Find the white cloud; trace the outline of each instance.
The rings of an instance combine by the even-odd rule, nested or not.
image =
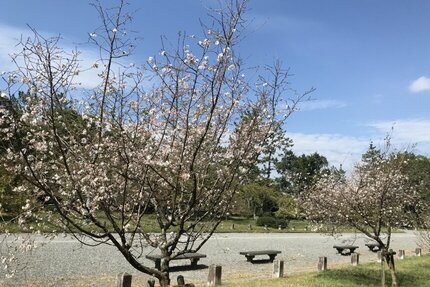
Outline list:
[[[330,165],[339,166],[341,163],[344,170],[351,171],[355,163],[361,159],[361,155],[366,151],[371,140],[377,147],[383,147],[385,137],[389,132],[391,135],[391,141],[394,147],[399,150],[404,149],[428,156],[430,155],[430,119],[402,119],[394,121],[382,121],[366,124],[366,126],[374,130],[364,132],[373,135],[368,138],[364,137],[350,136],[338,134],[315,134],[293,133],[288,133],[288,135],[293,141],[294,145],[292,148],[295,154],[311,154],[316,152],[324,156],[328,159]]]
[[[31,29],[26,29],[0,24],[0,66],[2,70],[0,72],[5,71],[11,71],[16,69],[15,65],[12,61],[10,55],[17,52],[17,45],[21,37],[26,38],[32,35]],[[80,54],[78,58],[80,67],[83,72],[76,78],[76,82],[81,83],[81,87],[86,88],[93,88],[101,81],[97,75],[98,71],[95,69],[89,69],[94,63],[97,58],[98,60],[98,52],[94,49],[82,47],[78,47]],[[59,44],[64,51],[69,52],[75,49],[75,45],[68,39],[62,39]],[[51,37],[56,36],[56,34],[44,31],[38,31],[45,37]]]
[[[392,128],[392,137],[395,144],[400,148],[416,145],[416,149],[420,152],[426,154],[430,154],[430,119],[423,119],[401,119],[393,121],[381,121],[368,124],[371,127],[377,130],[379,133],[384,134],[390,133]]]
[[[335,100],[312,100],[310,101],[304,102],[300,104],[299,109],[301,111],[311,111],[325,109],[335,109],[342,108],[347,106],[347,104],[341,101]]]
[[[423,92],[421,91],[426,91],[430,90],[430,78],[428,77],[422,76],[417,79],[411,82],[410,87],[409,85],[409,90],[414,93]]]
[[[331,165],[337,166],[341,165],[346,170],[350,170],[353,166],[360,158],[362,153],[366,151],[370,141],[370,139],[361,138],[336,134],[313,134],[293,133],[289,133],[288,136],[293,139],[294,146],[291,149],[297,154],[311,154],[316,152],[326,157]]]

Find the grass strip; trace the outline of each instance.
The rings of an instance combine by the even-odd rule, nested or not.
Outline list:
[[[251,282],[235,283],[223,285],[229,287],[287,287],[291,286],[306,287],[346,287],[381,286],[381,272],[379,263],[367,263],[354,267],[344,267],[325,271],[319,273],[315,272],[289,276],[281,279],[256,280]],[[410,257],[403,260],[396,260],[396,267],[399,286],[403,286],[426,287],[430,286],[430,255],[419,257]],[[386,267],[386,286],[391,286],[391,279],[389,270]]]

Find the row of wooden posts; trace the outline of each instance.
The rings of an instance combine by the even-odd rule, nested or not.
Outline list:
[[[222,270],[222,266],[218,265],[210,265],[209,268],[207,286],[221,285]],[[275,260],[273,263],[273,270],[272,277],[276,278],[280,278],[284,277],[284,260]],[[125,273],[119,273],[117,279],[117,287],[131,287],[132,275]],[[319,257],[317,267],[318,271],[323,271],[327,270],[327,257],[323,256]],[[177,278],[177,287],[194,287],[194,284],[186,284],[183,276],[179,275]],[[356,267],[359,263],[359,253],[351,253],[351,264]],[[405,259],[405,250],[400,250],[397,254],[399,259]],[[147,287],[155,287],[155,279],[150,279],[147,283]],[[421,256],[422,252],[421,248],[415,248],[415,256]],[[378,262],[381,262],[382,258],[380,250],[377,254]]]
[[[318,265],[318,271],[323,271],[327,270],[327,257],[319,257]],[[360,254],[358,253],[352,253],[351,256],[351,265],[356,266],[359,264],[359,258]],[[400,249],[397,254],[399,259],[404,259],[405,257],[405,251],[404,249]],[[415,251],[415,255],[417,256],[421,256],[422,254],[422,249],[420,248],[416,248]],[[382,260],[382,256],[381,251],[377,251],[377,262],[381,262]]]
[[[248,230],[252,230],[252,225],[250,224],[248,224]],[[235,224],[232,224],[231,227],[232,230],[235,230]],[[267,230],[270,228],[266,225],[263,226],[265,230]],[[283,229],[281,225],[278,225],[278,230],[282,230]],[[294,231],[295,229],[295,227],[293,227],[290,229]],[[304,230],[308,230],[308,227],[305,227]]]
[[[208,282],[208,286],[221,285],[222,267],[221,265],[210,265],[209,267]],[[132,279],[132,275],[125,272],[118,274],[117,279],[117,287],[131,287]],[[194,287],[194,284],[186,284],[183,276],[179,275],[177,278],[177,287]],[[147,282],[147,287],[155,287],[155,280],[150,278]],[[283,260],[282,262],[282,269],[283,267]]]

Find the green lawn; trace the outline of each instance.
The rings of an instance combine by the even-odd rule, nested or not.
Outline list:
[[[280,229],[268,227],[266,230],[263,226],[257,226],[255,220],[251,218],[236,217],[223,221],[218,227],[216,231],[218,233],[232,233],[230,232],[239,233],[245,232],[252,233],[272,233],[295,232],[316,232],[312,228],[310,222],[303,220],[291,220],[287,228]],[[54,226],[49,220],[42,220],[43,224],[38,226],[37,222],[33,221],[29,224],[35,229],[39,229],[46,234],[55,231],[61,231],[58,226]],[[150,232],[158,232],[160,230],[156,221],[155,215],[151,214],[144,215],[145,231]],[[20,232],[28,232],[31,230],[23,230],[19,225],[14,222],[4,222],[1,229],[6,229],[13,233]],[[344,229],[343,231],[349,232],[347,231],[353,232],[353,230]],[[58,218],[58,215],[54,215],[54,218]],[[251,226],[251,229],[248,227]]]
[[[266,230],[263,226],[257,226],[253,218],[234,217],[229,219],[222,222],[217,229],[217,232],[223,233],[228,232],[248,232],[252,233],[271,232],[312,232],[311,224],[307,221],[303,220],[290,220],[288,227],[280,230],[276,228],[272,228],[268,227]],[[251,229],[249,229],[249,225],[251,225]]]
[[[327,230],[330,231],[330,226],[324,226],[325,231],[321,229],[316,230],[310,222],[305,220],[291,220],[286,228],[281,229],[269,227],[267,229],[262,226],[257,226],[256,222],[253,218],[239,217],[232,217],[220,223],[216,231],[218,233],[241,233],[245,232],[250,233],[286,233],[284,232],[292,233],[315,232],[322,233]],[[44,216],[42,216],[42,221],[37,222],[34,219],[30,224],[34,230],[39,230],[44,233],[50,233],[54,231],[63,232],[59,228],[51,223],[58,221],[59,215],[54,212],[52,216],[51,220],[43,220]],[[22,232],[29,232],[29,229],[23,230],[16,222],[8,222],[11,216],[3,214],[0,220],[0,232],[6,229],[13,233]],[[155,214],[145,214],[142,222],[144,223],[144,230],[147,232],[158,232],[160,231]],[[346,227],[341,228],[337,227],[337,232],[355,232],[354,229]],[[102,221],[105,217],[103,213],[98,214],[98,219]],[[106,219],[105,221],[107,226],[110,225]],[[64,232],[68,232],[68,230],[64,230]]]
[[[320,273],[309,273],[291,276],[286,278],[267,280],[262,280],[237,284],[229,284],[224,286],[233,287],[286,287],[290,286],[309,287],[347,287],[370,286],[381,286],[380,271],[380,263],[369,263],[353,267],[347,267],[325,271]],[[426,287],[430,286],[430,255],[419,257],[410,257],[403,260],[396,260],[396,264],[399,286],[412,287]],[[386,267],[386,286],[391,286],[391,277],[388,269]]]

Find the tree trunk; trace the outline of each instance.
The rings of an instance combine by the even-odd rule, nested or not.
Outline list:
[[[164,257],[161,261],[160,272],[161,270],[162,275],[158,278],[160,286],[163,287],[168,286],[170,285],[169,270],[169,266],[170,260],[165,258],[169,256],[169,255],[167,252],[167,250],[162,250],[162,255],[163,253]]]
[[[395,270],[394,270],[390,268],[390,269],[391,274],[392,282],[391,286],[393,287],[397,287],[399,286],[397,282],[397,276]]]
[[[386,261],[388,266],[390,270],[392,282],[391,286],[394,287],[398,287],[397,277],[395,269],[394,258],[394,256],[392,251],[390,248],[390,250],[386,255]]]
[[[170,281],[168,273],[167,272],[166,276],[162,276],[161,278],[158,278],[160,286],[161,287],[168,287],[170,285]]]
[[[381,255],[381,286],[383,287],[387,286],[385,284],[385,259],[383,255],[383,252]]]

